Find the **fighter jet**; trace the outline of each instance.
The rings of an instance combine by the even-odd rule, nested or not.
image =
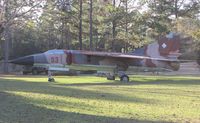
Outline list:
[[[157,41],[134,51],[133,52],[125,53],[101,52],[92,51],[74,50],[66,50],[56,49],[47,51],[43,53],[30,55],[28,56],[18,58],[10,61],[12,63],[21,65],[25,65],[45,67],[48,71],[48,81],[54,81],[54,78],[50,75],[54,71],[84,70],[88,70],[107,71],[107,79],[111,80],[115,80],[115,76],[119,76],[120,80],[124,82],[129,82],[129,77],[126,73],[127,69],[132,66],[145,67],[149,67],[153,68],[157,67],[162,68],[174,70],[179,70],[179,61],[178,57],[182,54],[179,53],[181,39],[179,35],[175,33],[169,33],[168,35],[160,37]]]

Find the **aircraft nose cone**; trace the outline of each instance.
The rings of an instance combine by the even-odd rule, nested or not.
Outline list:
[[[21,57],[10,61],[10,63],[22,65],[33,65],[34,63],[34,56],[23,56],[25,57]]]

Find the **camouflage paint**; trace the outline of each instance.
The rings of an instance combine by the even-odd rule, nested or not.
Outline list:
[[[177,59],[180,54],[175,54],[179,52],[180,44],[181,39],[180,39],[179,35],[178,35],[174,33],[169,33],[168,35],[160,37],[157,42],[155,42],[147,46],[146,47],[145,55],[150,57],[163,59],[164,58],[169,58],[173,56],[174,56],[173,58]],[[173,69],[173,66],[171,66],[171,62],[165,62],[156,60],[152,60],[148,59],[146,60],[144,60],[144,66],[151,67],[163,67],[169,69]]]
[[[12,61],[12,63],[14,63],[19,64],[21,61],[21,64],[31,62],[29,63],[40,64],[59,65],[63,66],[70,65],[82,65],[88,66],[88,65],[105,66],[115,66],[116,70],[119,71],[123,71],[127,70],[129,66],[137,66],[156,67],[160,67],[168,69],[172,69],[174,70],[178,69],[178,65],[177,58],[180,54],[179,55],[180,42],[180,38],[177,34],[171,33],[169,35],[162,37],[159,38],[158,41],[148,45],[133,52],[126,54],[120,53],[98,52],[89,51],[69,50],[50,50],[46,52],[40,54],[30,55],[34,57],[34,61],[31,61],[31,56],[30,58],[26,56]],[[175,59],[175,61],[170,61],[171,58]],[[156,58],[157,59],[152,59],[152,58]],[[88,70],[90,70],[89,66]]]

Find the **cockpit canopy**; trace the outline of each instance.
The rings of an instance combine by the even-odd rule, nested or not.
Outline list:
[[[64,54],[64,50],[60,49],[52,49],[54,50],[49,50],[44,53],[46,54]]]

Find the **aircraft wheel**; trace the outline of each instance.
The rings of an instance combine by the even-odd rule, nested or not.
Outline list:
[[[115,80],[115,76],[109,76],[108,75],[107,80]]]
[[[55,82],[55,79],[53,78],[48,78],[48,82]]]
[[[129,82],[129,77],[127,75],[123,75],[120,77],[120,81],[125,82]]]

